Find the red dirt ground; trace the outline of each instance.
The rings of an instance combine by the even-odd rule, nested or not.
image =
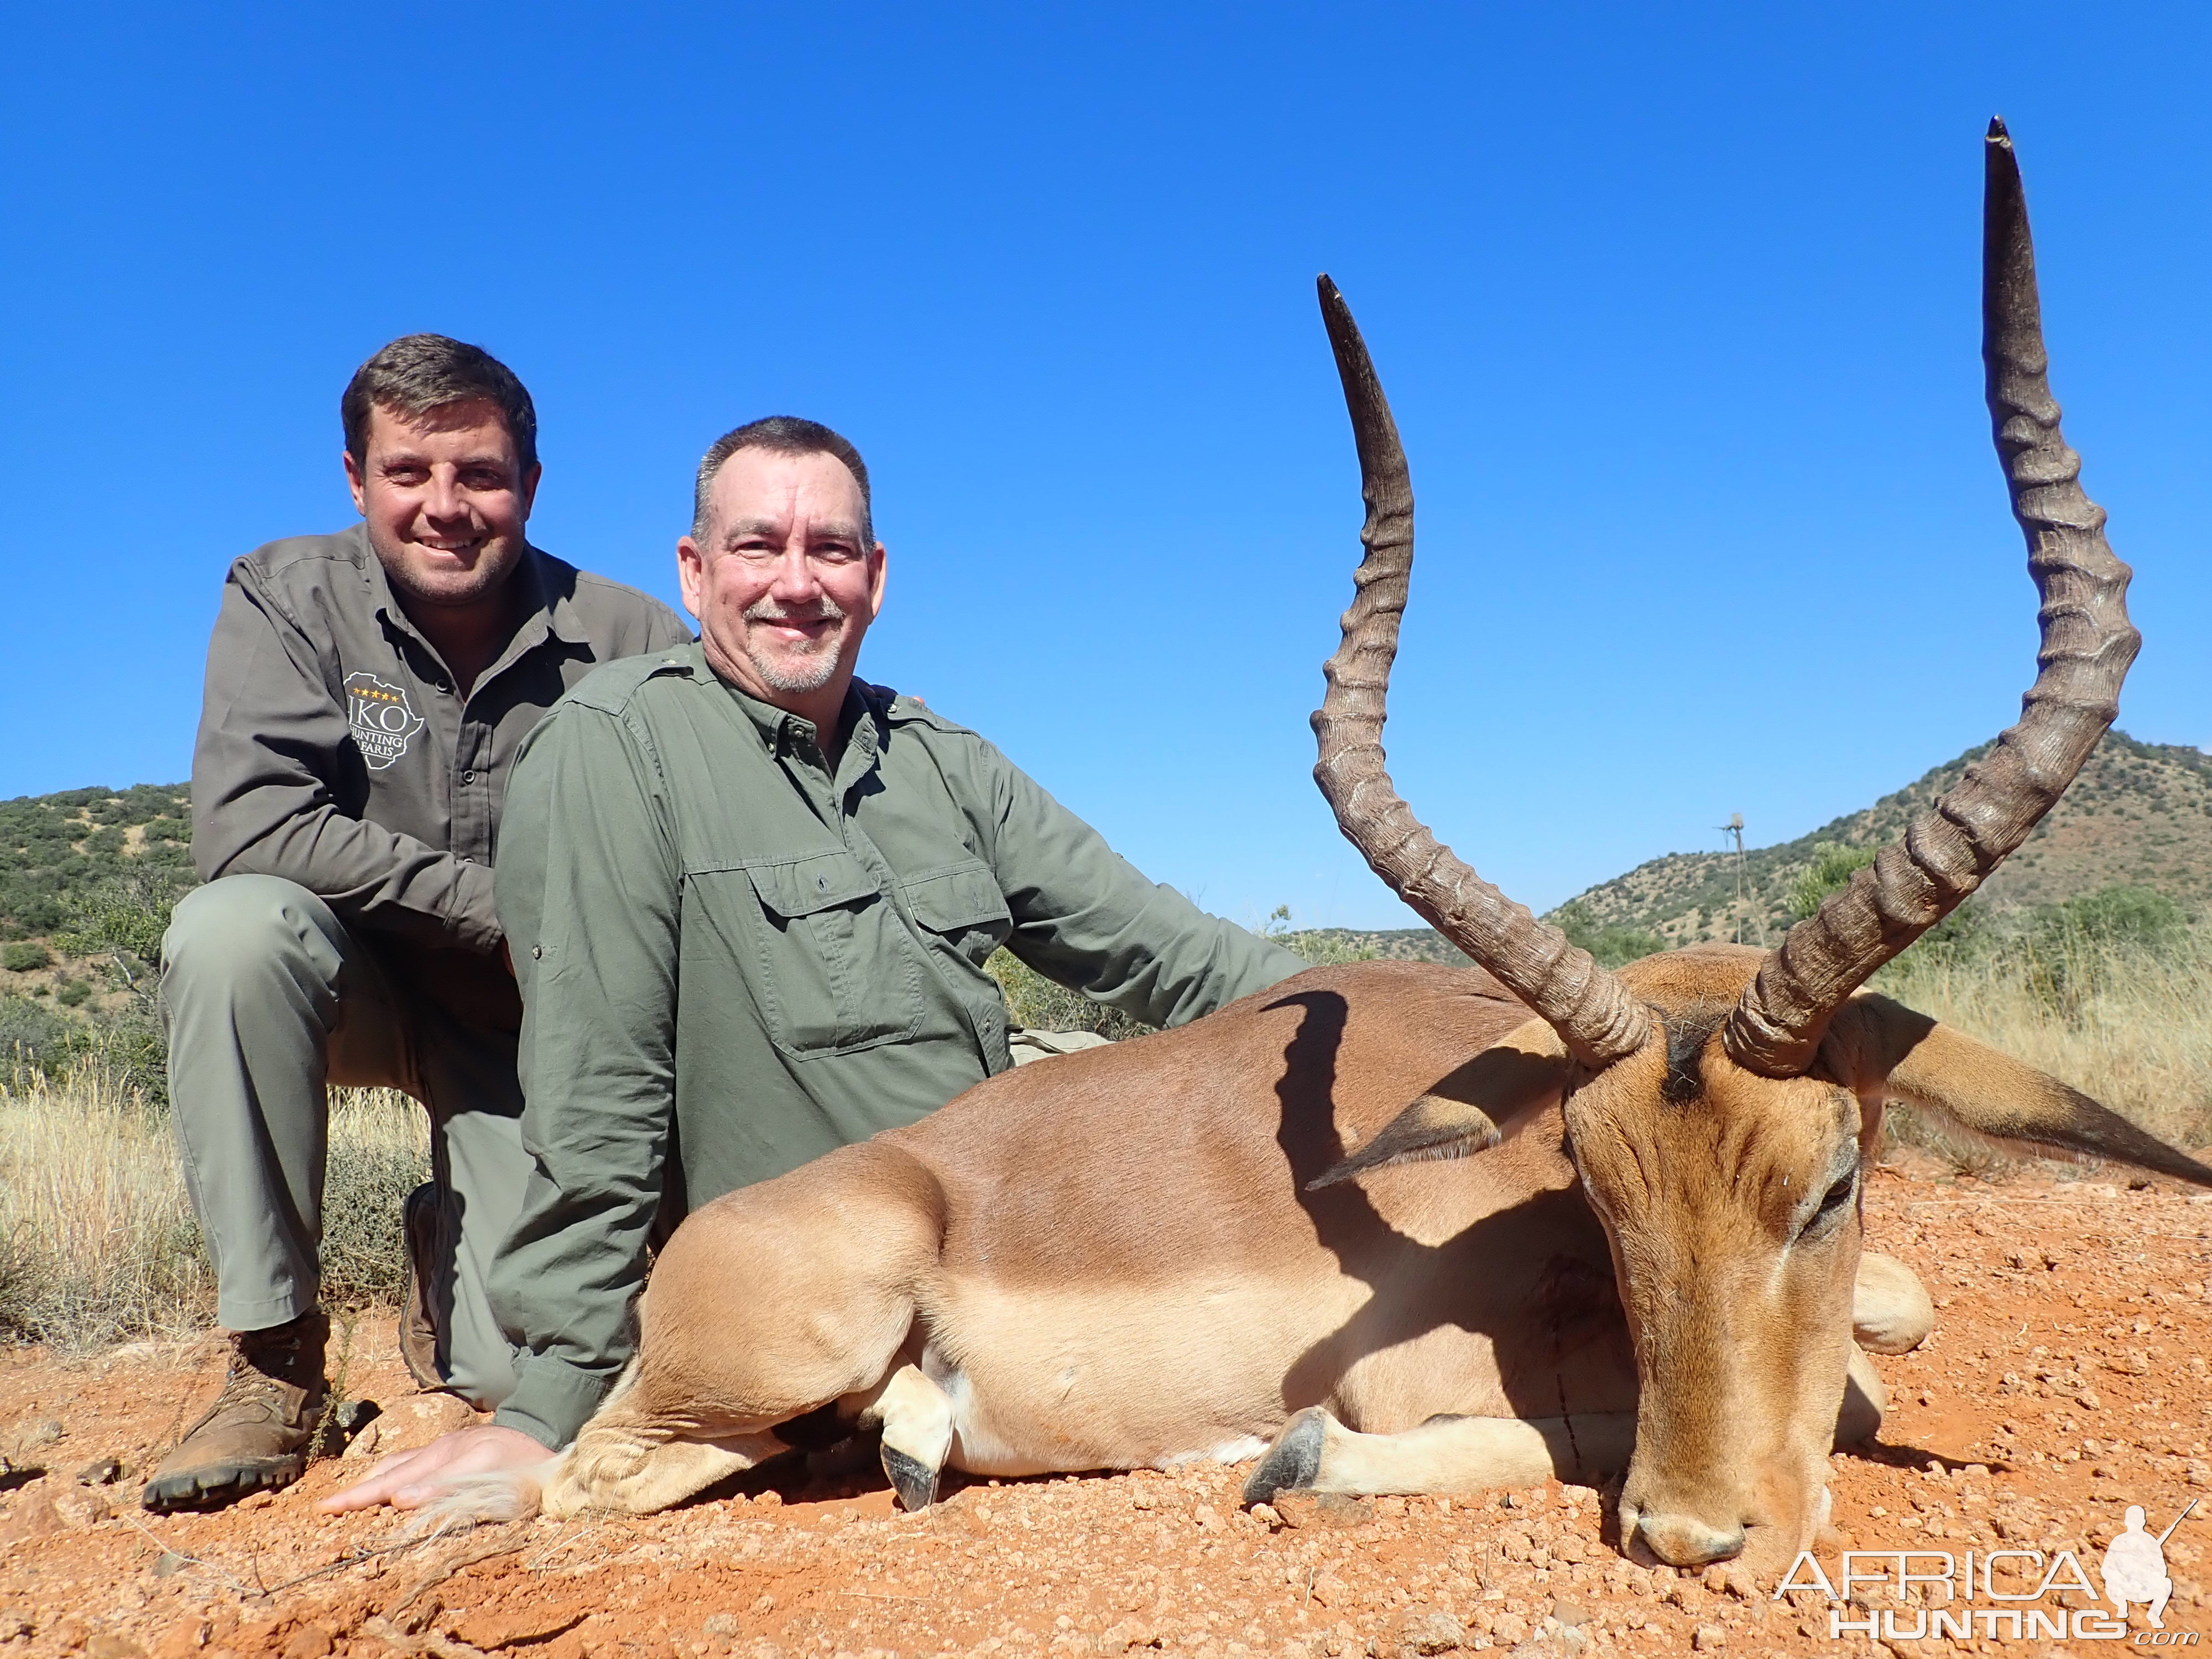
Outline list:
[[[1865,1636],[1830,1637],[1824,1597],[1778,1599],[1732,1569],[1693,1575],[1632,1566],[1612,1545],[1612,1494],[1569,1486],[1455,1499],[1379,1499],[1322,1510],[1308,1500],[1276,1520],[1238,1510],[1239,1469],[967,1484],[925,1516],[896,1515],[879,1475],[825,1461],[649,1519],[532,1523],[410,1543],[391,1516],[318,1518],[310,1504],[366,1467],[362,1450],[315,1466],[300,1486],[215,1516],[149,1516],[136,1506],[137,1478],[213,1387],[214,1346],[135,1347],[67,1364],[31,1351],[1,1352],[0,1603],[0,1658],[83,1653],[92,1659],[471,1659],[495,1651],[544,1659],[886,1659],[889,1655],[1121,1655],[1152,1648],[1197,1659],[1432,1655],[1491,1648],[1540,1655],[1873,1652]],[[1839,1548],[2071,1548],[2094,1572],[2129,1503],[2145,1505],[2154,1532],[2212,1486],[2206,1273],[2212,1260],[2212,1195],[2027,1173],[1995,1184],[1889,1166],[1869,1182],[1867,1240],[1920,1271],[1940,1309],[1936,1334],[1917,1353],[1875,1361],[1894,1396],[1881,1443],[1834,1457],[1835,1530],[1820,1553],[1831,1573]],[[383,1401],[378,1452],[427,1440],[460,1408],[410,1391],[396,1361],[388,1315],[360,1325],[345,1391]],[[2211,1504],[2171,1536],[2169,1632],[2205,1627],[2197,1562],[2212,1539]],[[2051,1644],[1990,1638],[1887,1644],[2044,1652]]]

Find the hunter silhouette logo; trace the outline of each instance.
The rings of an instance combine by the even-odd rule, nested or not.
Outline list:
[[[409,740],[425,723],[412,708],[405,688],[386,682],[365,671],[350,675],[347,680],[349,730],[370,770],[386,769],[406,753]]]
[[[2130,1505],[2125,1511],[2125,1530],[2106,1548],[2101,1565],[2106,1595],[2124,1620],[2130,1602],[2143,1602],[2148,1621],[2154,1629],[2164,1629],[2162,1614],[2172,1592],[2172,1582],[2166,1571],[2163,1546],[2197,1504],[2194,1499],[2164,1532],[2153,1537],[2145,1527],[2146,1511],[2139,1505]]]
[[[2102,1595],[2073,1551],[2004,1548],[1958,1554],[1934,1549],[1844,1551],[1832,1577],[1810,1551],[1801,1553],[1773,1594],[1778,1601],[1795,1591],[1820,1591],[1829,1602],[1828,1636],[1863,1635],[1884,1643],[1948,1638],[1989,1641],[2129,1640],[2129,1607],[2140,1605],[2151,1629],[2133,1632],[2132,1646],[2196,1645],[2196,1632],[2166,1632],[2163,1614],[2173,1589],[2165,1565],[2164,1545],[2197,1504],[2193,1500],[2161,1534],[2150,1534],[2142,1506],[2131,1505],[2125,1510],[2125,1528],[2102,1553]],[[2070,1594],[2075,1605],[2049,1599]]]

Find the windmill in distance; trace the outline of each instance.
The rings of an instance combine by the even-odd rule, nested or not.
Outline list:
[[[1732,813],[1729,821],[1717,828],[1733,839],[1735,869],[1735,893],[1734,908],[1735,943],[1743,944],[1745,883],[1744,817],[1741,811]],[[1762,923],[1758,928],[1759,945],[1764,945],[1764,930]]]

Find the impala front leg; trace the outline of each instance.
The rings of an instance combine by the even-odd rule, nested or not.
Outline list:
[[[1440,1416],[1396,1435],[1372,1435],[1348,1430],[1323,1408],[1311,1407],[1295,1415],[1263,1457],[1243,1491],[1246,1504],[1270,1501],[1280,1492],[1306,1490],[1348,1495],[1468,1493],[1537,1485],[1552,1479],[1589,1484],[1626,1468],[1635,1441],[1634,1413],[1601,1413],[1540,1419]]]

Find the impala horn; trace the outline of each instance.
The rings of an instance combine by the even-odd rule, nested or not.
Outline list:
[[[1741,1066],[1770,1077],[1800,1075],[1809,1067],[1832,1016],[1858,986],[1965,900],[2024,841],[2066,788],[2116,717],[2118,690],[2141,641],[2124,610],[2130,569],[2112,554],[2102,532],[2106,516],[2079,487],[2080,457],[2064,444],[2047,379],[2032,244],[2015,153],[2001,118],[1992,120],[1984,147],[1984,356],[1995,441],[2040,599],[2039,676],[2024,697],[2021,718],[1903,834],[1768,954],[1722,1030],[1727,1053]]]
[[[1388,684],[1408,591],[1413,553],[1413,500],[1407,466],[1394,419],[1356,325],[1336,286],[1323,274],[1317,283],[1322,315],[1335,356],[1359,458],[1367,514],[1361,535],[1366,555],[1355,576],[1356,598],[1342,619],[1342,645],[1324,667],[1328,687],[1322,707],[1311,718],[1320,746],[1315,776],[1343,832],[1395,893],[1554,1028],[1572,1054],[1592,1068],[1604,1066],[1638,1050],[1650,1033],[1650,1015],[1623,984],[1559,931],[1485,882],[1416,819],[1389,777],[1381,742]]]

